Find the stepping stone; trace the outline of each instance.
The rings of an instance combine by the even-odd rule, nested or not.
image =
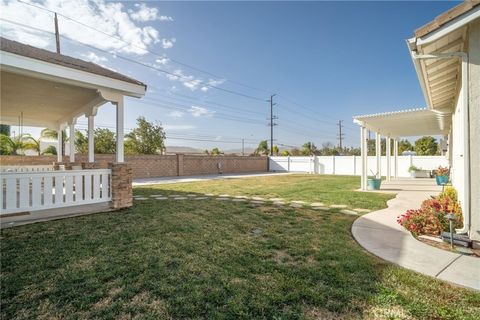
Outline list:
[[[291,203],[290,206],[296,208],[301,208],[304,206],[302,204],[296,203]]]
[[[258,228],[254,229],[250,232],[254,235],[258,235],[257,236],[262,234],[263,232],[263,230]]]
[[[356,211],[344,209],[339,211],[341,212],[340,213],[346,214],[349,215],[358,215],[358,213]]]
[[[299,204],[303,205],[307,203],[304,201],[291,201],[291,203],[295,204]]]
[[[311,208],[314,210],[328,211],[332,208],[320,206],[316,206]]]
[[[223,195],[219,195],[219,197],[223,198],[227,198],[231,196],[227,194],[221,194]]]
[[[282,198],[272,198],[269,200],[276,202],[281,202],[285,200]]]
[[[256,200],[252,200],[254,201],[250,201],[250,203],[255,204],[264,204],[264,201]]]
[[[141,201],[148,200],[148,198],[144,197],[138,197],[134,199],[136,200],[140,200]]]
[[[182,195],[178,194],[171,194],[173,195],[169,195],[169,197],[182,197]]]
[[[206,194],[204,194],[205,196],[210,197],[214,196],[214,194],[210,193]]]
[[[246,196],[236,196],[233,198],[240,199],[248,199],[248,197]]]
[[[285,202],[279,201],[275,201],[274,200],[273,205],[277,206],[281,206],[285,205]]]
[[[153,199],[160,200],[166,200],[169,198],[167,197],[156,197]]]
[[[318,202],[313,202],[315,203],[311,203],[310,206],[315,207],[324,207],[325,205],[324,203]]]
[[[194,200],[204,200],[209,198],[207,197],[198,197],[194,198]]]
[[[329,206],[331,207],[329,208],[346,208],[349,206],[341,204],[339,205],[334,204]]]
[[[161,197],[164,195],[160,194],[154,194],[150,195],[150,197]]]
[[[356,208],[352,210],[354,210],[354,211],[362,213],[368,213],[372,211],[368,209]]]
[[[264,201],[265,199],[261,197],[253,197],[250,199],[257,201]]]
[[[174,200],[184,200],[189,199],[187,197],[179,196],[180,197],[175,197]]]
[[[248,200],[241,198],[237,198],[232,200],[234,202],[245,202]]]
[[[231,199],[227,198],[215,198],[215,200],[222,201],[227,201]]]

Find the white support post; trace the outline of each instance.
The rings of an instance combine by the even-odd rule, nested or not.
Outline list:
[[[116,162],[119,163],[123,163],[124,161],[124,110],[123,97],[118,101],[116,103]]]
[[[73,120],[69,123],[69,159],[71,163],[75,162],[75,119],[71,119]]]
[[[362,126],[363,127],[360,127],[361,131],[361,135],[360,133],[361,139],[360,143],[361,153],[361,161],[362,165],[361,178],[361,190],[366,190],[367,188],[367,172],[368,168],[367,163],[368,158],[367,139],[367,135],[366,128]]]
[[[398,138],[394,139],[394,178],[397,179],[398,179]]]
[[[94,115],[88,115],[88,161],[89,163],[93,163],[94,161]]]
[[[62,127],[60,127],[57,131],[57,140],[58,138],[57,145],[57,162],[61,162],[63,161],[63,157],[62,155],[63,151],[63,147],[62,143],[63,139],[62,134]]]
[[[386,162],[387,160],[386,169],[386,179],[387,181],[391,181],[391,145],[392,139],[389,137],[387,137],[386,140]]]
[[[376,132],[375,134],[376,144],[375,142],[376,150],[375,154],[376,156],[376,167],[377,173],[380,177],[382,176],[381,171],[381,137],[380,133]]]

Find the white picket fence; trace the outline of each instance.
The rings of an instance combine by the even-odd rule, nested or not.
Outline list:
[[[300,157],[289,156],[285,157],[269,157],[269,170],[275,172],[304,172],[320,174],[349,175],[361,175],[362,165],[360,156],[330,156]],[[413,165],[424,170],[433,170],[440,166],[449,166],[448,160],[443,156],[398,156],[398,177],[409,177],[410,175],[408,168]],[[375,156],[368,156],[368,174],[371,175],[371,171],[377,172]],[[387,164],[387,160],[386,156],[381,156],[381,168],[380,172],[382,176],[386,176]],[[394,158],[392,155],[391,160],[391,175],[394,176]]]
[[[96,169],[94,170],[43,171],[31,172],[2,172],[0,175],[0,184],[2,187],[0,194],[0,215],[4,214],[71,206],[95,203],[106,202],[111,200],[111,169]]]

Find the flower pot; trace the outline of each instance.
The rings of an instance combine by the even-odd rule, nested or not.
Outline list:
[[[442,176],[437,175],[436,177],[436,181],[437,185],[443,185],[447,184],[449,180],[449,176],[447,175],[440,175]]]
[[[381,185],[381,179],[379,178],[369,178],[367,181],[367,189],[370,190],[379,190]]]

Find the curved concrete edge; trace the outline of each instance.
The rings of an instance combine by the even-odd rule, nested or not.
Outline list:
[[[362,216],[354,221],[351,231],[354,238],[363,248],[380,258],[403,267],[431,277],[443,280],[455,285],[480,291],[480,259],[462,255],[433,247],[417,240],[411,234],[398,224],[396,220],[399,215],[412,208],[418,208],[423,200],[429,198],[432,193],[413,191],[399,191],[396,197],[387,202],[388,207]]]

